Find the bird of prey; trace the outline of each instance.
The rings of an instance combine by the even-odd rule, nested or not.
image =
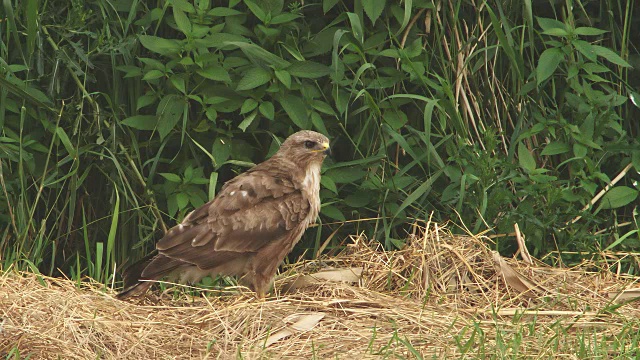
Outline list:
[[[151,255],[128,268],[124,273],[124,290],[116,296],[121,299],[144,294],[155,280],[169,277],[183,283],[193,283],[209,275],[222,275],[237,276],[262,298],[268,292],[279,265],[299,240],[309,225],[315,222],[320,208],[319,190],[321,164],[330,150],[328,137],[314,131],[299,131],[286,139],[272,157],[227,182],[213,200],[189,213],[180,224],[170,229],[156,245],[157,253]]]

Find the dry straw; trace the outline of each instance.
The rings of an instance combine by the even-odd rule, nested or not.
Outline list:
[[[40,359],[77,359],[100,358],[110,359],[255,358],[372,358],[384,355],[395,357],[446,357],[474,351],[474,347],[495,344],[498,338],[516,334],[524,327],[532,329],[518,347],[531,357],[549,356],[548,334],[558,334],[558,326],[566,336],[576,329],[595,329],[602,333],[619,334],[630,318],[636,318],[640,313],[631,299],[637,295],[633,281],[609,271],[587,272],[588,264],[577,269],[559,269],[535,262],[531,264],[501,257],[489,250],[484,239],[468,236],[455,236],[434,224],[416,225],[403,250],[384,252],[377,243],[353,235],[344,250],[335,256],[296,264],[287,269],[276,282],[276,295],[264,301],[256,300],[251,293],[240,289],[231,289],[219,296],[212,296],[204,289],[192,297],[183,293],[176,298],[166,294],[149,296],[136,302],[116,301],[113,290],[89,281],[81,283],[6,270],[0,277],[0,355],[15,354]],[[570,354],[576,342],[562,341],[556,350]]]

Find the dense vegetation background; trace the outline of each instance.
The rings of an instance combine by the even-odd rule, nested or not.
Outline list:
[[[573,262],[607,249],[619,254],[625,271],[637,272],[640,247],[638,204],[640,157],[640,74],[640,7],[633,0],[583,1],[502,0],[486,1],[368,0],[340,1],[231,0],[227,2],[172,0],[4,0],[0,9],[0,265],[80,278],[86,274],[105,282],[114,281],[114,268],[149,251],[166,228],[212,197],[223,182],[273,153],[282,139],[298,129],[313,129],[331,136],[335,155],[323,168],[321,225],[308,231],[299,250],[312,257],[324,248],[338,246],[348,234],[364,233],[391,248],[401,246],[414,219],[453,220],[453,231],[493,234],[496,248],[507,255],[515,250],[513,227],[517,222],[533,255],[554,254],[547,260]]]

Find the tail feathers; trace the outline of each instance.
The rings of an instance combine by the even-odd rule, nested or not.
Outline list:
[[[123,275],[124,289],[115,297],[119,299],[125,299],[131,296],[139,296],[144,295],[154,282],[144,280],[157,280],[162,278],[169,273],[179,267],[182,262],[178,260],[169,258],[161,254],[152,253],[124,270]]]
[[[140,296],[146,293],[147,291],[154,282],[148,281],[139,281],[134,284],[128,287],[124,288],[121,292],[116,295],[116,298],[122,300],[132,296]]]
[[[142,281],[142,273],[147,266],[152,262],[154,258],[159,255],[155,253],[151,253],[145,257],[130,266],[124,270],[122,275],[124,284],[124,288],[120,293],[116,295],[116,298],[123,299],[133,296],[139,296],[144,294],[152,284],[152,282],[146,281]]]

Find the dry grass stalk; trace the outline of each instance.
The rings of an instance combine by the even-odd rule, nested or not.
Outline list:
[[[468,236],[453,236],[444,229],[434,226],[427,229],[416,224],[417,231],[408,238],[406,248],[384,253],[378,244],[357,235],[338,256],[296,264],[285,272],[276,283],[277,294],[265,301],[256,300],[251,293],[237,291],[230,295],[190,297],[184,294],[178,299],[148,297],[136,303],[115,300],[113,290],[89,281],[78,285],[72,281],[6,271],[0,278],[0,355],[18,349],[22,356],[30,354],[35,358],[83,359],[88,358],[232,358],[240,354],[245,358],[332,358],[364,358],[391,354],[412,358],[416,353],[441,357],[461,355],[460,340],[468,341],[470,328],[481,327],[487,335],[485,343],[494,342],[496,328],[510,332],[534,319],[539,333],[551,332],[558,323],[573,329],[597,328],[615,335],[624,324],[623,317],[637,317],[640,313],[631,303],[607,312],[614,298],[627,301],[638,289],[625,290],[629,281],[607,272],[589,273],[579,269],[559,269],[502,258],[491,252],[480,239]],[[521,344],[529,355],[550,355],[546,339],[532,338]],[[302,286],[290,287],[302,279]],[[572,347],[571,341],[561,346]]]

